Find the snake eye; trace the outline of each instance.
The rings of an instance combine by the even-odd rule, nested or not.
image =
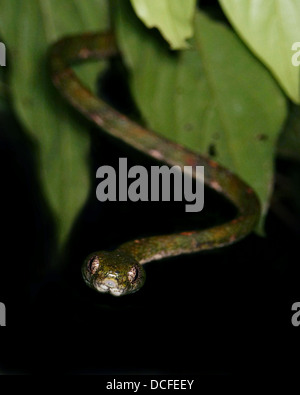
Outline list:
[[[96,256],[93,257],[88,261],[87,266],[88,271],[92,274],[94,274],[97,270],[99,266],[100,262],[99,263],[99,258]]]
[[[139,275],[139,271],[136,267],[132,267],[128,273],[128,278],[131,283],[133,283],[138,279]]]

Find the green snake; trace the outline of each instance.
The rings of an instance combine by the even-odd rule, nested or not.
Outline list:
[[[205,172],[205,184],[225,197],[234,204],[237,209],[237,215],[231,220],[223,224],[199,231],[189,231],[173,234],[147,237],[126,242],[113,251],[101,251],[92,253],[87,257],[82,266],[82,276],[87,285],[98,292],[109,293],[116,296],[128,294],[135,292],[141,288],[145,280],[144,264],[155,260],[217,248],[234,243],[249,234],[256,225],[260,215],[260,204],[255,192],[237,176],[208,157],[201,156],[177,144],[166,139],[134,122],[97,97],[84,87],[71,68],[72,64],[84,61],[88,59],[102,59],[119,54],[113,33],[95,33],[66,37],[52,45],[50,52],[50,68],[52,80],[54,84],[69,103],[95,124],[103,131],[157,160],[169,166],[179,165],[182,170],[184,166],[204,166]],[[192,174],[195,179],[196,172]]]

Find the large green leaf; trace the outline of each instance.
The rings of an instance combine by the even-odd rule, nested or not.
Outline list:
[[[251,53],[234,33],[227,27],[210,19],[201,12],[197,12],[195,23],[195,41],[192,49],[179,52],[176,56],[168,51],[156,36],[152,36],[138,20],[126,2],[118,2],[115,17],[119,44],[131,73],[131,83],[132,91],[138,106],[145,120],[152,129],[200,153],[212,154],[215,159],[238,174],[256,190],[266,212],[273,183],[273,161],[276,138],[286,114],[286,103],[285,98],[278,86],[266,69]]]
[[[278,143],[277,150],[278,148],[278,154],[283,157],[295,160],[300,161],[300,106],[293,105],[291,108],[288,119],[284,128],[279,138]]]
[[[85,124],[78,121],[74,114],[56,92],[51,84],[47,62],[47,51],[49,44],[65,34],[77,33],[83,31],[105,29],[107,25],[108,16],[106,0],[88,0],[84,1],[76,0],[33,0],[29,1],[7,0],[0,0],[0,33],[10,55],[8,62],[11,96],[16,113],[28,133],[37,145],[39,156],[39,171],[41,183],[46,197],[56,219],[59,239],[61,243],[65,241],[74,220],[86,199],[89,189],[88,164],[87,157],[89,145],[89,139]]]
[[[196,0],[147,0],[131,0],[132,5],[136,13],[139,17],[149,28],[156,27],[158,28],[163,36],[169,43],[173,49],[181,49],[187,47],[186,39],[191,38],[193,34],[193,17],[195,12]]]
[[[262,0],[220,0],[223,9],[237,31],[253,51],[265,64],[270,69],[281,85],[289,97],[296,103],[300,103],[300,67],[292,64],[292,58],[296,53],[296,48],[292,49],[293,44],[300,41],[300,0],[274,0],[270,1]]]

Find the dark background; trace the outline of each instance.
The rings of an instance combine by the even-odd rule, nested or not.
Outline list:
[[[197,215],[184,212],[184,204],[143,202],[101,203],[96,200],[96,169],[103,164],[118,167],[118,157],[128,157],[128,167],[138,164],[148,167],[156,163],[109,139],[91,126],[91,179],[93,183],[89,199],[77,220],[67,247],[59,260],[55,246],[55,227],[37,179],[37,148],[28,140],[13,114],[2,113],[0,117],[1,214],[0,300],[6,304],[7,326],[1,328],[0,369],[6,373],[86,373],[195,374],[292,373],[299,371],[299,345],[300,327],[292,327],[292,304],[300,301],[299,281],[300,189],[300,163],[278,158],[276,165],[275,191],[266,223],[266,237],[253,234],[235,245],[218,250],[151,263],[146,266],[147,277],[145,285],[138,293],[119,298],[97,293],[87,288],[81,279],[80,266],[86,255],[95,250],[115,248],[119,243],[137,237],[209,226],[224,221],[232,216],[234,209],[218,195],[205,189],[205,209]],[[124,71],[116,60],[111,70],[102,80],[102,94],[119,109],[138,117],[131,103],[124,76]]]
[[[37,182],[35,148],[26,138],[22,130],[12,116],[4,115],[1,119],[2,216],[2,243],[0,275],[0,300],[7,305],[7,326],[1,329],[1,343],[0,364],[4,372],[124,373],[172,373],[221,374],[275,371],[295,371],[300,366],[296,361],[300,327],[293,327],[291,323],[291,304],[300,300],[299,283],[299,203],[297,199],[299,187],[299,163],[283,160],[277,160],[277,182],[272,206],[266,221],[266,237],[262,238],[253,234],[235,245],[219,250],[152,263],[146,266],[147,278],[144,288],[135,294],[119,298],[96,293],[85,286],[80,275],[80,266],[85,256],[93,250],[113,248],[120,243],[135,237],[208,226],[226,220],[235,211],[228,203],[212,192],[205,190],[205,209],[197,215],[185,213],[183,204],[115,202],[101,203],[95,199],[96,180],[94,175],[97,168],[105,163],[118,168],[118,157],[128,157],[128,165],[141,164],[148,166],[154,163],[111,141],[91,127],[91,178],[94,182],[89,199],[77,221],[63,259],[53,262],[55,251],[54,226]],[[285,183],[292,187],[292,197],[285,193]]]

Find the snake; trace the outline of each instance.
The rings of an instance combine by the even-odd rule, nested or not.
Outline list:
[[[221,224],[204,229],[178,232],[171,234],[150,236],[127,241],[111,251],[97,251],[89,254],[82,264],[81,271],[83,279],[90,288],[101,293],[106,293],[116,296],[132,294],[140,289],[143,285],[146,277],[144,264],[157,260],[214,249],[232,244],[242,239],[254,230],[260,218],[260,203],[256,193],[249,185],[231,171],[217,162],[207,155],[200,155],[175,142],[169,140],[139,124],[117,110],[85,87],[72,68],[73,65],[93,59],[107,59],[120,54],[114,32],[104,32],[100,33],[87,33],[63,37],[50,46],[49,53],[50,76],[54,85],[69,104],[95,125],[114,139],[119,140],[140,152],[168,166],[179,166],[183,170],[185,165],[193,168],[192,177],[197,181],[197,173],[194,169],[198,166],[204,166],[205,172],[204,185],[222,195],[236,207],[236,213],[233,218]]]

